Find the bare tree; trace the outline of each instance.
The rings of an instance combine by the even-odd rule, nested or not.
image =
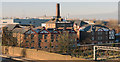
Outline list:
[[[58,41],[60,44],[59,43],[60,47],[59,45],[60,50],[64,53],[72,53],[74,51],[76,44],[77,40],[76,42],[76,35],[68,33],[69,32],[64,32],[66,33],[61,33],[59,37]]]
[[[9,46],[16,46],[17,44],[16,37],[13,37],[13,35],[12,31],[8,30],[5,28],[3,28],[2,39],[2,45]]]

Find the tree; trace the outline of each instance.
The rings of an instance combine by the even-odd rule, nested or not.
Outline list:
[[[66,54],[67,53],[71,54],[72,53],[75,51],[76,43],[77,42],[76,39],[76,35],[72,33],[71,34],[68,32],[64,32],[60,34],[58,41],[60,44],[59,43],[60,47],[59,45],[61,51]]]
[[[91,44],[92,42],[93,41],[89,38],[87,38],[80,43],[82,44]]]
[[[16,46],[17,44],[16,37],[13,37],[13,35],[12,31],[8,30],[4,27],[3,29],[2,38],[2,45],[9,46]]]

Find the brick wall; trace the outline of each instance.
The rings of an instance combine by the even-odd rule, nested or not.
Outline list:
[[[54,53],[50,53],[48,52],[35,49],[28,49],[24,48],[14,47],[8,46],[10,47],[4,46],[2,46],[2,53],[6,54],[4,53],[6,52],[5,49],[9,49],[8,50],[7,54],[9,54],[13,56],[14,55],[19,56],[23,56],[23,55],[27,58],[29,58],[37,60],[83,60],[85,59],[77,58],[74,57],[72,59],[71,56],[67,55],[62,55]]]

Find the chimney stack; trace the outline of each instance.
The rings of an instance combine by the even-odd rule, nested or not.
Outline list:
[[[60,4],[58,2],[56,5],[56,14],[57,18],[60,18]]]

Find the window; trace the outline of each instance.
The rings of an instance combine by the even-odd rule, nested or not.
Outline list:
[[[107,35],[105,39],[108,40],[108,36]]]
[[[41,40],[42,38],[42,34],[39,34],[38,38],[39,37]]]
[[[111,37],[108,38],[111,39]]]
[[[37,46],[40,48],[41,48],[41,46]]]
[[[98,32],[98,35],[102,35],[102,32]]]
[[[94,40],[94,37],[92,37],[92,40]]]
[[[55,41],[58,42],[58,40]]]
[[[98,37],[98,40],[102,40],[102,37]]]
[[[58,37],[58,35],[56,35],[56,40]]]
[[[31,39],[33,39],[34,35],[32,33],[31,35]]]
[[[26,41],[27,44],[29,41]]]
[[[21,23],[21,21],[18,22]]]
[[[30,48],[28,47],[27,47],[25,48]]]
[[[54,39],[54,35],[52,33],[51,38],[52,39]]]
[[[47,48],[47,46],[44,47]]]
[[[31,43],[34,43],[34,41],[31,41]]]
[[[54,48],[54,46],[51,46],[51,48]]]
[[[54,40],[51,40],[51,42],[54,42]]]
[[[47,39],[47,34],[45,34],[44,37],[44,39]]]
[[[112,31],[112,34],[114,34],[114,31]]]
[[[41,39],[39,39],[39,42],[41,42]]]
[[[34,49],[34,47],[31,47],[31,49]]]
[[[27,37],[26,33],[24,39],[28,38]]]
[[[47,40],[44,41],[47,42]]]
[[[111,31],[108,33],[111,34]]]
[[[8,22],[4,22],[2,23],[6,23]]]
[[[114,37],[111,38],[114,39]]]
[[[107,30],[106,33],[107,34],[108,34]]]
[[[94,35],[94,32],[92,32],[92,35]]]

